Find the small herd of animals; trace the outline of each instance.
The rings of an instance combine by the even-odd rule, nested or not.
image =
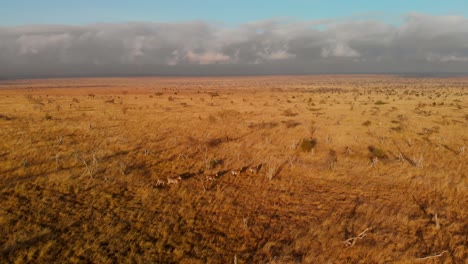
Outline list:
[[[250,165],[242,167],[238,169],[231,169],[218,171],[214,173],[208,174],[204,174],[204,170],[201,170],[197,173],[184,173],[179,175],[168,177],[165,179],[158,179],[154,185],[156,187],[162,187],[174,185],[178,184],[181,181],[189,178],[196,175],[201,175],[204,182],[214,182],[222,176],[227,174],[235,177],[247,173],[253,175],[258,174],[262,168],[266,164],[262,163],[255,166]],[[390,158],[382,151],[372,146],[369,146],[368,149],[370,153],[369,158],[371,167],[375,167],[380,160],[387,160]],[[328,161],[331,169],[334,170],[338,161],[336,151],[330,149],[329,155],[329,159]],[[407,160],[411,163],[413,162],[409,158],[405,157],[400,153],[397,157],[396,155],[398,161]],[[352,155],[354,152],[347,145],[344,153],[347,155]],[[222,164],[222,161],[216,161],[217,164]],[[374,152],[383,152],[376,154]]]
[[[214,173],[205,175],[203,180],[207,182],[214,182],[222,176],[227,174],[235,177],[245,173],[252,175],[258,174],[264,165],[263,163],[255,166],[245,166],[238,169],[232,169],[228,170],[218,171]],[[184,179],[191,177],[196,174],[183,173],[185,174],[168,177],[164,180],[158,179],[155,184],[155,187],[161,187],[173,185],[177,184]],[[203,170],[198,173],[203,173]]]

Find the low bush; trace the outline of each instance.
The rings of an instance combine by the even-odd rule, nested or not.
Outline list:
[[[311,139],[303,139],[300,144],[299,147],[300,150],[304,152],[309,152],[313,149],[314,149],[317,144],[317,139],[313,138]]]
[[[382,149],[374,147],[375,146],[369,146],[368,149],[370,152],[372,156],[372,157],[376,157],[380,159],[384,159],[388,158],[388,157]]]

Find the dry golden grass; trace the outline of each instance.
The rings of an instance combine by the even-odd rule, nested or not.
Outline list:
[[[468,133],[467,79],[419,79],[384,76],[351,76],[296,76],[225,78],[174,78],[18,80],[0,83],[0,262],[24,263],[75,262],[111,263],[116,262],[169,263],[423,263],[464,263],[468,257],[467,137]]]

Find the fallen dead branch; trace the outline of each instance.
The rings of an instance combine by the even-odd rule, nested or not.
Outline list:
[[[441,252],[442,253],[437,254],[424,257],[420,258],[416,258],[419,260],[424,260],[428,259],[437,258],[442,256],[449,251],[445,250]]]
[[[353,247],[357,240],[362,240],[365,236],[366,238],[367,233],[370,229],[371,228],[367,228],[362,232],[361,232],[358,236],[349,238],[346,240],[341,242],[343,243],[348,247]]]

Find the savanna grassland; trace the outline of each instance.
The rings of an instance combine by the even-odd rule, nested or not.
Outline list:
[[[385,76],[344,75],[340,76],[299,76],[196,78],[119,78],[20,80],[0,82],[0,262],[28,263],[380,263],[465,263],[468,256],[468,148],[468,78],[417,78]]]

